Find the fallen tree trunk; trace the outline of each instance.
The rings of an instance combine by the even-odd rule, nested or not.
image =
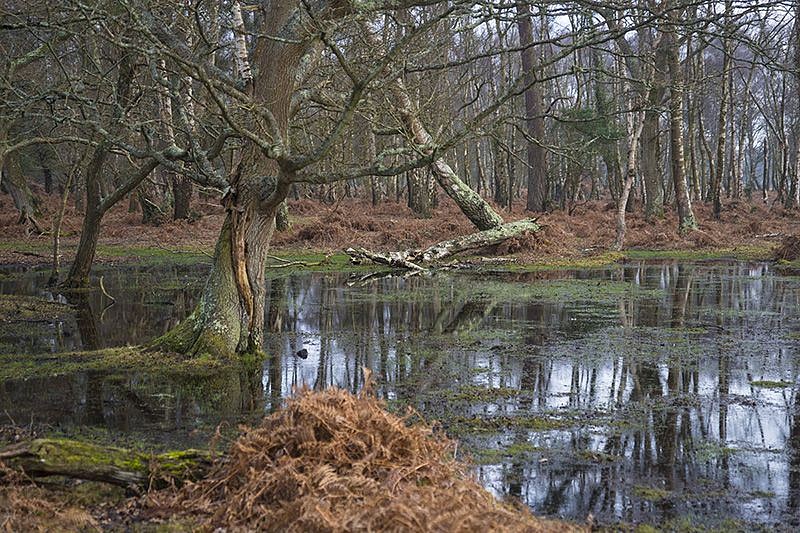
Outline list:
[[[527,219],[505,224],[483,231],[440,242],[424,249],[409,250],[384,253],[376,252],[362,248],[356,249],[350,248],[346,250],[353,263],[360,264],[368,261],[396,268],[411,270],[426,270],[425,264],[435,263],[460,253],[502,243],[508,239],[530,232],[536,232],[540,230],[536,219]]]
[[[203,476],[212,464],[209,452],[193,449],[157,454],[151,454],[67,439],[36,439],[12,445],[0,450],[0,461],[9,467],[19,470],[32,477],[37,477],[57,475],[80,479],[105,482],[136,490],[149,485],[151,481],[157,482],[195,480]]]

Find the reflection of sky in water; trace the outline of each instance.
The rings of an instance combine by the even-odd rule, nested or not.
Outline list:
[[[479,478],[497,495],[517,495],[539,512],[582,519],[591,514],[601,520],[667,520],[688,514],[709,522],[729,516],[764,522],[787,522],[787,505],[799,487],[789,483],[792,452],[788,447],[794,432],[798,340],[789,335],[798,330],[798,281],[772,275],[765,265],[638,266],[584,274],[659,290],[639,297],[602,298],[598,303],[581,299],[495,302],[472,313],[462,329],[451,326],[469,300],[469,291],[449,277],[434,297],[409,281],[384,280],[371,290],[383,295],[405,291],[407,297],[385,301],[324,286],[287,291],[289,305],[282,340],[273,343],[273,350],[281,353],[281,395],[288,395],[293,387],[335,385],[352,389],[361,379],[359,368],[368,365],[379,377],[386,398],[416,402],[429,417],[453,415],[452,409],[420,398],[433,391],[470,385],[521,390],[518,398],[478,401],[459,407],[458,415],[578,417],[579,421],[565,429],[534,431],[515,429],[488,435],[465,435],[462,440],[473,449],[504,449],[524,442],[532,452],[517,457],[500,455],[495,463],[478,467]],[[791,386],[771,389],[751,385],[756,380],[785,381]],[[667,491],[665,499],[636,496],[647,487]],[[548,283],[518,275],[510,283]],[[293,354],[302,347],[310,351],[304,361]],[[268,391],[273,385],[266,371],[263,384]],[[482,282],[470,280],[476,290]]]
[[[413,404],[426,418],[443,420],[503,417],[512,420],[537,418],[561,423],[539,432],[510,424],[485,433],[465,431],[458,436],[482,464],[476,469],[481,482],[498,495],[519,497],[540,513],[584,520],[590,514],[602,523],[614,521],[659,523],[688,516],[698,521],[718,523],[727,516],[789,527],[800,506],[800,436],[798,373],[800,280],[774,275],[765,264],[684,264],[629,265],[572,273],[516,273],[493,277],[472,275],[396,278],[349,286],[347,276],[327,273],[299,275],[271,281],[266,350],[277,357],[267,361],[254,389],[234,384],[220,399],[154,379],[113,381],[93,375],[16,383],[0,391],[0,407],[23,419],[47,397],[52,422],[101,425],[123,431],[153,423],[162,431],[184,431],[241,414],[243,409],[271,409],[298,386],[359,388],[363,382],[362,366],[373,370],[380,395],[399,404]],[[177,268],[168,271],[107,274],[105,284],[120,301],[109,309],[99,293],[89,294],[89,310],[59,324],[44,324],[37,338],[17,341],[47,351],[141,342],[171,327],[193,307],[200,274]],[[1,291],[41,295],[41,277],[27,276],[21,283],[0,282]],[[453,395],[482,388],[512,391],[504,396],[456,400]],[[230,410],[210,414],[209,403],[230,399]],[[752,386],[753,381],[786,382],[779,389]],[[129,281],[132,276],[148,288],[135,291]],[[309,351],[306,360],[294,355],[301,349]]]

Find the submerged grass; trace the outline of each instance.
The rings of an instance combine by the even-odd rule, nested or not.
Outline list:
[[[186,358],[177,354],[146,350],[142,347],[121,347],[89,351],[27,355],[23,354],[0,354],[0,381],[42,378],[89,371],[158,373],[169,376],[178,376],[211,377],[228,368],[231,364],[209,357],[201,357]]]

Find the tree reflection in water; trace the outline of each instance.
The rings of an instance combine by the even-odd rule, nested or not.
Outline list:
[[[800,280],[775,275],[767,265],[742,263],[639,263],[592,271],[388,278],[350,286],[346,275],[325,273],[284,276],[272,279],[267,314],[269,356],[263,367],[201,384],[170,384],[151,376],[110,377],[93,374],[3,384],[0,405],[24,420],[32,412],[47,422],[86,424],[126,431],[155,426],[184,440],[187,431],[275,408],[294,388],[339,386],[355,391],[363,385],[363,366],[371,369],[378,382],[378,393],[394,406],[413,405],[427,418],[440,420],[479,459],[478,476],[495,493],[519,498],[539,512],[582,520],[590,514],[602,522],[664,522],[674,518],[713,523],[729,517],[766,523],[796,524],[800,503],[800,403],[797,392]],[[125,290],[125,281],[106,278],[106,285],[119,301],[99,318],[102,303],[94,293],[87,295],[94,325],[79,310],[77,324],[65,323],[52,330],[52,339],[28,344],[70,349],[63,339],[75,336],[87,347],[139,342],[168,328],[192,307],[191,287],[174,286],[161,292]],[[186,273],[175,268],[165,279],[185,279]],[[132,324],[125,338],[118,324]],[[306,360],[295,355],[301,348],[309,351]],[[35,283],[16,292],[36,291]],[[177,305],[152,305],[168,299]]]

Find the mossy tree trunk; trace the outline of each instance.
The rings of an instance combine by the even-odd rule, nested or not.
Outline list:
[[[269,151],[251,141],[243,148],[242,155],[229,179],[230,187],[223,200],[227,213],[216,245],[213,266],[199,304],[190,316],[174,329],[152,343],[154,347],[195,356],[204,355],[222,359],[262,353],[267,292],[265,264],[280,207],[289,193],[293,170],[284,156],[288,151],[290,106],[298,68],[314,41],[308,38],[298,38],[296,32],[306,31],[298,26],[303,19],[293,2],[284,2],[269,8],[264,28],[275,28],[285,39],[260,38],[252,57],[257,76],[248,86],[251,97],[268,111],[269,121],[260,115],[253,129],[272,141]]]
[[[37,439],[12,445],[0,450],[0,460],[9,466],[24,471],[28,476],[37,477],[55,475],[110,483],[133,489],[145,489],[152,479],[165,481],[198,479],[211,467],[209,452],[197,450],[187,450],[157,454],[150,454],[119,448],[66,439]]]

